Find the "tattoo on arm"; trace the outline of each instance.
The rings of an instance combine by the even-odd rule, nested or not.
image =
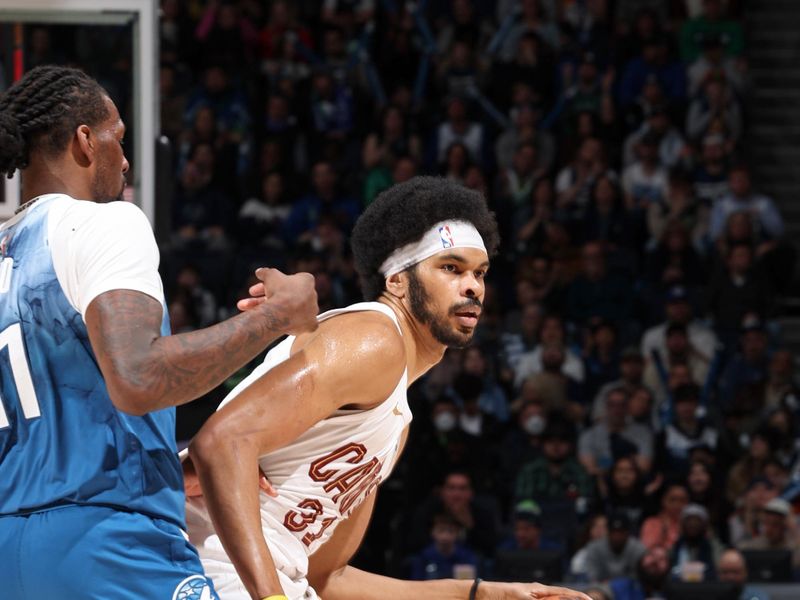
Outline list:
[[[162,307],[156,300],[142,293],[128,290],[116,290],[101,295],[93,301],[87,313],[87,322],[93,347],[111,389],[114,382],[123,382],[122,389],[141,391],[149,411],[185,403],[209,391],[251,360],[269,344],[284,333],[288,324],[288,318],[266,303],[254,309],[202,330],[161,337]]]

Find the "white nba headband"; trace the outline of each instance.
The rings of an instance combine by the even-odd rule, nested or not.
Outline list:
[[[406,245],[396,250],[382,263],[380,270],[384,277],[398,273],[413,265],[418,263],[441,251],[454,248],[474,248],[486,251],[483,239],[475,227],[471,223],[463,221],[442,221],[435,225],[417,241]]]

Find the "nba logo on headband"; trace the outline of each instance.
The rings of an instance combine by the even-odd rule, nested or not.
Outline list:
[[[443,248],[451,248],[455,246],[455,245],[449,225],[444,225],[438,229]]]

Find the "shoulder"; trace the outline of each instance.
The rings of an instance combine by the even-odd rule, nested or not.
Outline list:
[[[352,385],[354,379],[361,385],[366,385],[381,390],[389,384],[393,389],[406,367],[405,345],[398,329],[389,316],[376,311],[366,310],[340,314],[322,321],[318,329],[305,340],[302,349],[307,348],[309,352],[317,353],[336,379],[347,380]]]

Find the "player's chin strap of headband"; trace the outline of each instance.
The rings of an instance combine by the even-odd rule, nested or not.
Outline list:
[[[482,237],[472,223],[461,221],[443,221],[436,224],[421,237],[418,241],[410,243],[396,250],[382,263],[380,270],[384,278],[400,272],[444,250],[459,248],[474,248],[486,251]]]

